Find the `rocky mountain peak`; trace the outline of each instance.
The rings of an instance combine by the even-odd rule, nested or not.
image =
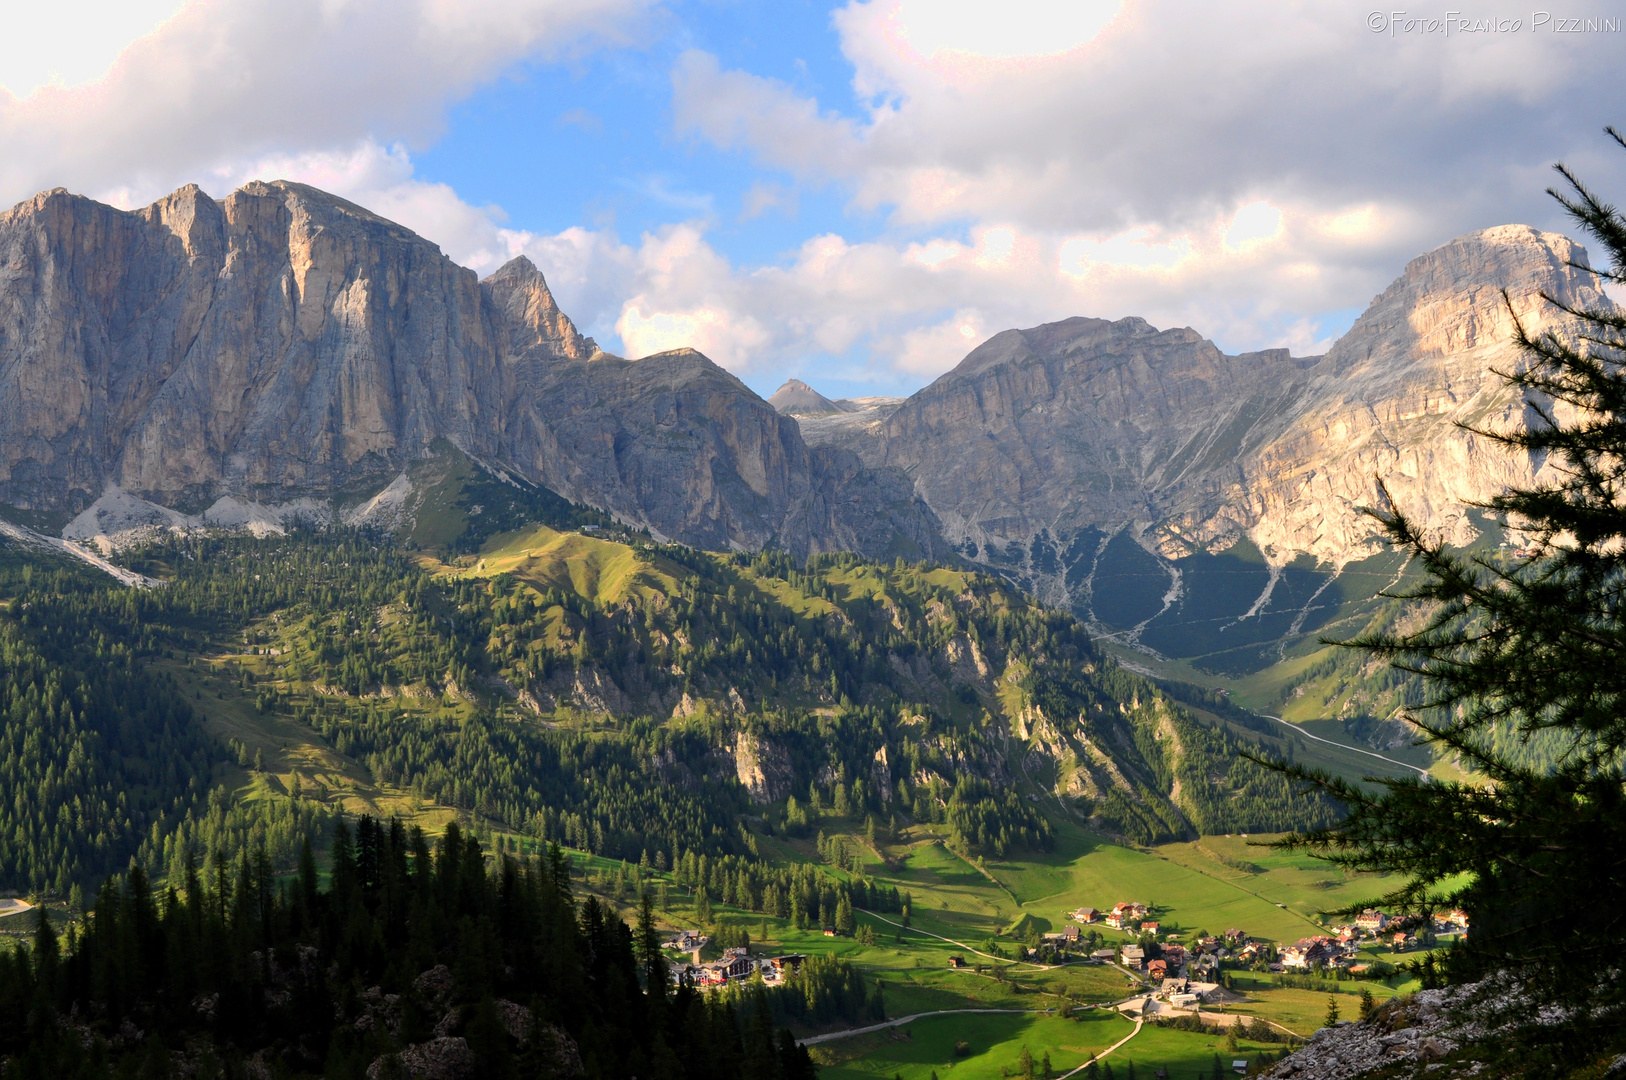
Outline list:
[[[1566,306],[1609,304],[1589,266],[1587,250],[1561,234],[1543,232],[1526,225],[1503,225],[1462,235],[1410,261],[1400,276],[1379,295],[1326,356],[1330,368],[1343,374],[1367,364],[1394,365],[1402,358],[1445,357],[1511,341],[1513,325],[1507,302],[1530,329],[1540,329],[1560,313],[1540,298],[1543,292]]]
[[[789,379],[767,400],[781,415],[802,416],[823,416],[839,414],[851,411],[821,394],[806,383],[797,379]]]
[[[1046,599],[1133,634],[1153,620],[1207,611],[1202,648],[1229,648],[1269,616],[1284,630],[1312,623],[1310,596],[1336,572],[1381,550],[1364,508],[1378,503],[1377,477],[1413,519],[1459,543],[1477,535],[1464,507],[1514,485],[1538,482],[1545,464],[1468,434],[1461,425],[1510,431],[1531,420],[1525,402],[1498,374],[1526,362],[1514,341],[1514,317],[1531,333],[1577,329],[1558,306],[1609,308],[1582,248],[1566,237],[1509,224],[1464,235],[1412,260],[1324,357],[1295,358],[1282,348],[1230,356],[1190,328],[1159,329],[1140,319],[1074,318],[995,334],[946,374],[871,424],[829,417],[800,423],[811,444],[848,447],[872,467],[893,467],[908,476],[963,554],[995,567]],[[1203,577],[1224,554],[1233,596],[1201,595]],[[1292,564],[1295,584],[1272,591]]]
[[[1191,343],[1201,341],[1200,335],[1188,328],[1160,331],[1140,317],[1129,317],[1115,321],[1084,317],[1072,317],[1032,328],[1007,330],[997,334],[971,351],[957,366],[937,381],[945,384],[980,375],[1002,365],[1080,353],[1115,354],[1139,339],[1160,338],[1166,343]]]
[[[127,503],[158,522],[204,518],[230,504],[270,518],[334,515],[336,498],[408,484],[411,468],[448,444],[496,475],[519,478],[648,527],[656,535],[713,548],[756,548],[772,542],[791,550],[938,551],[935,523],[898,476],[876,476],[846,454],[809,451],[795,424],[692,348],[630,362],[604,355],[560,310],[539,268],[521,256],[481,281],[411,229],[303,183],[255,181],[216,201],[191,184],[140,210],[126,211],[60,190],[40,194],[0,216],[0,502],[67,519],[94,504]]]
[[[569,318],[558,307],[540,270],[523,254],[502,265],[481,283],[483,289],[503,314],[509,331],[508,346],[510,354],[517,355],[531,348],[541,347],[570,359],[587,359],[598,351],[594,341],[582,336]]]

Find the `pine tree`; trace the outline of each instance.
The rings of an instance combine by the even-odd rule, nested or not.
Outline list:
[[[851,905],[845,892],[843,892],[838,901],[835,917],[835,928],[839,934],[847,936],[852,936],[855,930],[855,920]]]
[[[1359,1016],[1362,1021],[1369,1019],[1374,1009],[1374,998],[1369,988],[1363,987],[1360,993],[1360,1007]]]
[[[1323,1027],[1330,1028],[1337,1025],[1340,1018],[1340,1012],[1336,993],[1328,995],[1326,1012],[1324,1018]]]
[[[668,977],[668,970],[655,921],[654,900],[647,888],[641,895],[635,939],[636,954],[642,968],[646,993],[653,998],[664,998]]]
[[[1482,778],[1466,783],[1417,778],[1383,780],[1376,793],[1312,770],[1287,770],[1342,801],[1350,813],[1341,823],[1284,840],[1283,847],[1309,850],[1347,870],[1394,874],[1407,883],[1384,897],[1356,904],[1425,915],[1440,908],[1461,907],[1472,915],[1473,932],[1446,957],[1446,979],[1457,982],[1505,970],[1549,1000],[1587,999],[1571,1023],[1523,1033],[1559,1053],[1619,1038],[1608,1024],[1594,1036],[1577,1037],[1577,1025],[1595,1024],[1626,1002],[1618,961],[1626,941],[1626,654],[1626,369],[1626,316],[1611,305],[1544,296],[1549,313],[1565,322],[1536,334],[1508,301],[1525,364],[1502,375],[1535,420],[1523,430],[1467,429],[1479,438],[1546,463],[1554,479],[1508,491],[1477,506],[1486,516],[1523,532],[1536,554],[1512,557],[1452,549],[1393,507],[1373,512],[1393,543],[1422,569],[1421,583],[1399,595],[1419,606],[1427,620],[1415,631],[1371,634],[1346,642],[1420,678],[1426,697],[1405,715],[1437,753],[1454,755]],[[1575,267],[1604,283],[1626,284],[1626,218],[1558,165],[1567,187],[1550,192],[1603,250],[1607,268]],[[1508,750],[1532,739],[1561,747],[1556,765],[1543,768]]]

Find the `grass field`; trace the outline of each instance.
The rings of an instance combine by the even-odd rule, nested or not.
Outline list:
[[[507,573],[541,590],[552,589],[573,592],[597,603],[614,604],[631,595],[671,594],[684,571],[630,546],[572,531],[558,531],[541,525],[519,532],[498,535],[485,545],[478,556],[464,556],[449,566],[425,555],[420,562],[433,572],[450,576],[491,577]]]
[[[1133,1040],[1111,1056],[1117,1080],[1124,1080],[1127,1065],[1133,1061],[1140,1078],[1150,1078],[1159,1067],[1167,1072],[1170,1080],[1210,1080],[1215,1055],[1220,1056],[1226,1076],[1234,1076],[1229,1067],[1234,1060],[1255,1060],[1262,1054],[1276,1055],[1284,1048],[1282,1044],[1257,1043],[1247,1039],[1238,1040],[1236,1052],[1229,1050],[1223,1037],[1158,1027],[1148,1023]]]
[[[1385,875],[1348,875],[1322,861],[1305,854],[1277,851],[1264,846],[1277,837],[1260,834],[1248,837],[1242,835],[1206,837],[1191,843],[1165,845],[1157,849],[1158,856],[1259,896],[1273,904],[1285,904],[1287,910],[1311,921],[1322,914],[1368,900],[1396,888],[1397,881]],[[1211,927],[1217,933],[1224,927]]]
[[[812,1048],[824,1080],[857,1080],[861,1078],[902,1076],[907,1080],[927,1080],[932,1074],[966,1080],[1020,1075],[1016,1064],[1025,1045],[1036,1063],[1048,1052],[1055,1073],[1071,1070],[1132,1032],[1133,1023],[1104,1010],[1082,1010],[1074,1020],[1046,1014],[1008,1015],[962,1015],[925,1018],[898,1029],[825,1044]],[[956,1057],[955,1044],[962,1041],[969,1044],[967,1057]]]
[[[1362,981],[1330,982],[1325,989],[1315,990],[1280,986],[1273,975],[1253,973],[1236,973],[1232,975],[1232,988],[1249,996],[1249,1002],[1230,1007],[1226,1010],[1248,1016],[1261,1016],[1306,1037],[1324,1025],[1329,997],[1336,998],[1341,1019],[1352,1020],[1359,1016],[1360,991],[1364,988],[1371,992],[1376,1002],[1380,1003],[1402,992],[1384,983]]]
[[[1262,1051],[1274,1056],[1282,1046],[1241,1039],[1233,1053],[1222,1037],[1143,1025],[1137,1033],[1132,1022],[1105,1010],[1082,1010],[1072,1019],[1043,1015],[966,1015],[923,1018],[902,1028],[819,1045],[812,1050],[826,1080],[867,1080],[874,1077],[927,1080],[935,1074],[942,1080],[980,1080],[1019,1075],[1018,1058],[1025,1046],[1037,1064],[1047,1052],[1056,1075],[1073,1069],[1133,1033],[1133,1037],[1103,1060],[1118,1078],[1127,1077],[1132,1063],[1137,1076],[1149,1079],[1161,1068],[1174,1080],[1209,1080],[1215,1055],[1219,1053],[1228,1076],[1232,1060],[1254,1060]],[[969,1055],[956,1057],[955,1043],[968,1042]]]
[[[1070,822],[1059,822],[1055,852],[986,862],[986,875],[946,849],[924,829],[908,830],[905,843],[887,852],[902,861],[902,870],[892,871],[877,863],[869,869],[874,876],[914,895],[914,926],[974,945],[1009,926],[1024,913],[1033,916],[1042,932],[1064,926],[1067,912],[1084,905],[1107,910],[1117,901],[1132,900],[1155,906],[1164,924],[1189,932],[1204,929],[1218,933],[1235,926],[1262,938],[1289,941],[1324,931],[1313,915],[1324,903],[1323,889],[1309,882],[1326,878],[1273,853],[1268,857],[1244,846],[1239,849],[1253,861],[1277,862],[1258,875],[1245,873],[1191,851],[1192,844],[1145,850],[1115,845]],[[1129,936],[1097,925],[1096,930],[1108,938],[1125,939]]]

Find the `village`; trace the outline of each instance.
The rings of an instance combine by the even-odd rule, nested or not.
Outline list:
[[[1201,934],[1187,941],[1180,932],[1167,932],[1145,903],[1123,901],[1106,912],[1085,906],[1068,913],[1069,924],[1061,931],[1041,934],[1038,943],[1022,949],[1018,958],[1042,964],[1086,963],[1115,965],[1155,992],[1140,1006],[1156,1013],[1158,1000],[1176,1012],[1238,999],[1224,989],[1224,970],[1364,976],[1371,970],[1371,961],[1362,959],[1362,950],[1400,953],[1433,947],[1439,939],[1466,935],[1469,918],[1461,909],[1438,913],[1424,925],[1413,919],[1398,919],[1369,908],[1349,924],[1333,927],[1330,934],[1314,935],[1286,944],[1258,939],[1235,927],[1217,935]],[[724,947],[718,960],[702,961],[702,952],[713,940],[703,932],[683,928],[663,943],[666,950],[689,954],[689,960],[671,965],[671,981],[710,988],[760,975],[764,983],[776,986],[798,971],[806,954],[753,955],[747,947]],[[1096,930],[1097,926],[1134,935],[1133,940],[1113,945]],[[966,961],[956,954],[947,961],[951,967],[965,967]],[[825,936],[836,936],[836,930],[825,928]]]
[[[1092,962],[1117,965],[1151,992],[1135,994],[1117,1008],[1138,1016],[1199,1014],[1203,1005],[1224,1005],[1244,1000],[1226,986],[1225,970],[1363,977],[1371,972],[1372,962],[1361,954],[1379,950],[1395,954],[1433,946],[1440,939],[1466,935],[1470,918],[1461,909],[1439,913],[1426,921],[1392,918],[1380,910],[1366,909],[1352,923],[1334,927],[1331,934],[1314,935],[1285,944],[1258,939],[1235,927],[1218,935],[1200,934],[1187,943],[1182,934],[1167,932],[1142,903],[1121,901],[1105,914],[1089,906],[1069,912],[1070,924],[1061,932],[1044,934],[1041,944],[1024,954],[1040,960],[1063,961],[1076,957]],[[1135,934],[1135,942],[1089,948],[1102,938],[1088,929],[1095,924]]]
[[[663,943],[663,948],[690,954],[691,960],[671,964],[670,977],[674,986],[686,983],[699,988],[717,987],[732,981],[748,980],[759,975],[766,986],[779,985],[798,971],[806,958],[805,954],[789,953],[773,955],[753,956],[747,947],[725,947],[719,959],[706,963],[701,960],[702,950],[712,942],[710,936],[700,932],[684,929]]]

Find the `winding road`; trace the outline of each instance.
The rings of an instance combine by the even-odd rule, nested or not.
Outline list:
[[[870,1033],[900,1026],[925,1018],[944,1015],[969,1014],[1010,1014],[1019,1015],[1048,1013],[1053,1010],[1025,1010],[981,1008],[927,1011],[863,1027],[812,1036],[797,1041],[801,1045],[807,1046]]]
[[[1284,725],[1303,737],[1348,751],[1375,758],[1417,773],[1426,779],[1430,775],[1426,769],[1370,751],[1351,746],[1310,733],[1298,725],[1284,720],[1280,717],[1261,713],[1260,715]]]
[[[946,942],[966,951],[993,960],[1035,968],[1041,970],[1053,970],[1062,965],[1047,965],[1024,960],[1012,961],[978,950],[953,939],[899,923],[869,911],[865,910],[863,914],[892,926]]]
[[[1059,1080],[1065,1080],[1082,1072],[1091,1064],[1101,1060],[1127,1043],[1140,1031],[1143,1024],[1143,1018],[1137,1018],[1133,1030],[1121,1040],[1087,1060],[1083,1063],[1068,1072],[1061,1074]]]

